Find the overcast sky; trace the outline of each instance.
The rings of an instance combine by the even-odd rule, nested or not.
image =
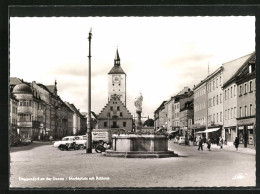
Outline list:
[[[208,75],[208,64],[211,73],[224,63],[246,55],[254,51],[255,47],[255,17],[249,17],[87,17],[31,18],[27,17],[23,18],[10,18],[10,76],[20,78],[30,82],[35,81],[47,85],[54,84],[54,80],[57,79],[58,93],[63,100],[72,103],[82,112],[88,109],[87,101],[88,43],[88,34],[91,27],[93,35],[92,40],[92,110],[98,115],[107,102],[108,96],[108,73],[113,66],[117,45],[121,61],[121,65],[127,76],[127,107],[133,115],[135,111],[134,99],[141,91],[143,96],[143,116],[153,117],[153,113],[160,104],[176,94],[185,86],[192,88]]]

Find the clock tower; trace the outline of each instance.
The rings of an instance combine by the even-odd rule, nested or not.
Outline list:
[[[108,74],[108,100],[112,99],[111,98],[111,96],[113,96],[117,95],[118,97],[125,106],[126,106],[126,75],[122,68],[120,64],[120,59],[118,51],[118,49],[117,49],[114,61],[114,65],[113,67]]]

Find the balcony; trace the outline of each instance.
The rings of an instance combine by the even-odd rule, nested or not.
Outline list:
[[[18,113],[22,113],[27,114],[25,113],[29,114],[32,114],[33,112],[33,111],[32,107],[28,106],[19,106],[17,110]]]

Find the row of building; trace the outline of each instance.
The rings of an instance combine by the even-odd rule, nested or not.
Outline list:
[[[170,133],[175,133],[179,135],[185,135],[194,138],[198,135],[200,135],[211,138],[215,142],[219,136],[223,136],[226,143],[233,143],[236,137],[239,137],[240,143],[246,147],[249,146],[255,147],[255,136],[256,122],[255,118],[256,108],[256,87],[255,82],[256,72],[255,63],[256,57],[255,52],[245,56],[223,64],[215,71],[209,75],[198,84],[194,86],[193,91],[187,87],[179,93],[161,104],[154,113],[156,128],[161,127],[167,128]]]
[[[86,113],[82,113],[71,103],[63,101],[59,96],[57,92],[57,82],[53,85],[44,85],[34,81],[30,83],[18,78],[12,77],[10,79],[10,123],[10,131],[11,137],[17,135],[22,139],[31,138],[34,140],[46,140],[50,138],[58,139],[67,135],[86,134]],[[94,125],[96,116],[92,111],[93,121]]]

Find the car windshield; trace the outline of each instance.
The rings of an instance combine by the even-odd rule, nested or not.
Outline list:
[[[80,140],[80,137],[75,137],[75,140]]]
[[[68,141],[70,139],[68,138],[63,138],[62,141]]]

